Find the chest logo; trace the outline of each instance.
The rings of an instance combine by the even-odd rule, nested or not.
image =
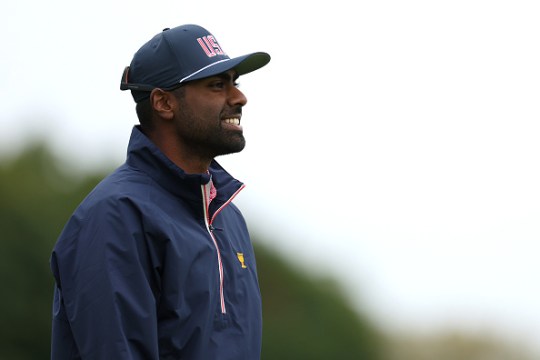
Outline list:
[[[241,264],[242,268],[247,268],[246,263],[245,265],[244,254],[242,253],[237,252],[237,256],[239,261]]]

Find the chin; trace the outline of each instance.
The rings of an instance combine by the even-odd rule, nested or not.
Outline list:
[[[217,152],[217,156],[231,154],[241,152],[245,147],[246,143],[245,141],[241,141],[234,144],[230,143],[226,146],[221,147]]]

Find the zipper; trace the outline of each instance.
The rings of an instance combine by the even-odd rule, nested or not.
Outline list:
[[[209,209],[210,201],[210,183],[201,186],[203,197],[203,206],[205,225],[208,232],[214,244],[216,251],[218,265],[219,277],[219,284],[220,304],[221,314],[227,314],[224,295],[224,277],[223,264],[221,254],[217,240],[215,237],[213,232],[215,229],[212,223],[216,216],[220,213],[222,209],[230,203],[234,198],[246,185],[242,185],[223,205],[218,208],[211,218],[210,217]]]
[[[214,244],[216,250],[218,266],[219,276],[219,285],[220,305],[221,313],[226,315],[226,309],[224,295],[224,278],[223,265],[220,250],[216,239],[213,233],[214,228],[211,222],[209,211],[210,197],[210,183],[206,185],[201,185],[203,196],[203,204],[205,224],[207,230]]]

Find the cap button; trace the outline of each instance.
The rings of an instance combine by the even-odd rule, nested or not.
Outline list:
[[[164,28],[163,31],[171,30],[170,29],[170,28]]]

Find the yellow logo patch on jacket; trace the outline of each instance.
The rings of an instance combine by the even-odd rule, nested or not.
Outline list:
[[[243,253],[241,253],[237,252],[237,256],[239,261],[240,261],[242,268],[247,268],[247,265],[246,267]]]

